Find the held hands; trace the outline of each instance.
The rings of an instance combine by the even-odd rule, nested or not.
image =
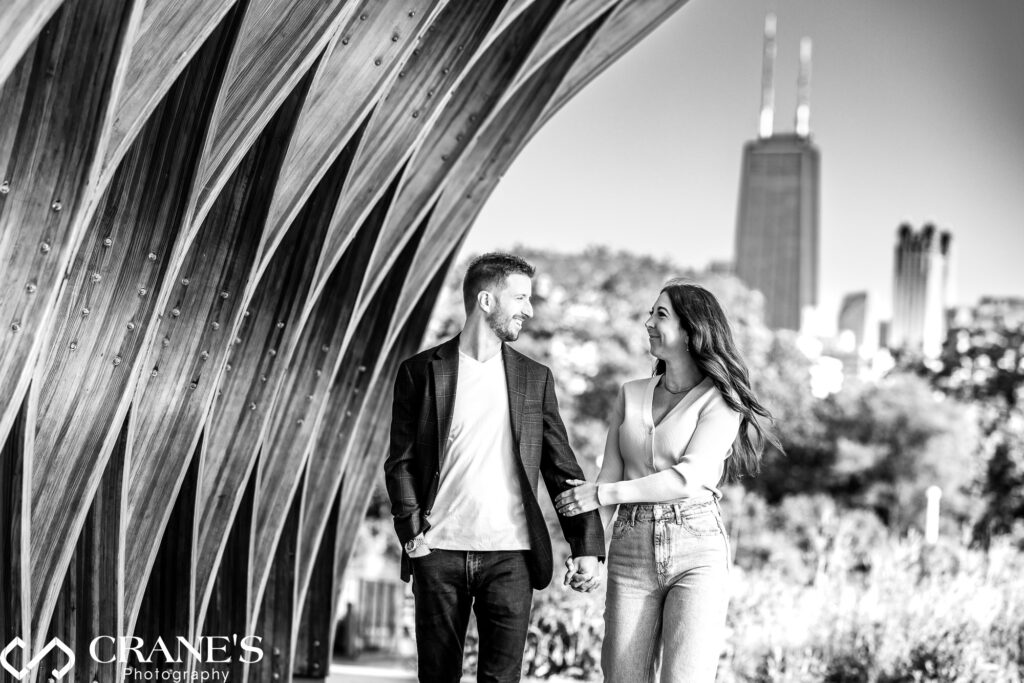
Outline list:
[[[571,479],[566,482],[575,487],[562,492],[557,496],[554,502],[558,513],[567,516],[576,516],[597,509],[600,505],[598,498],[598,485],[581,480]]]
[[[583,556],[574,558],[570,557],[565,560],[566,573],[562,584],[570,587],[578,592],[589,593],[599,587],[601,582],[600,571],[601,564],[595,556]]]

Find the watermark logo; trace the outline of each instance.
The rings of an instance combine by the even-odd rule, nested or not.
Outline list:
[[[29,650],[27,644],[19,637],[15,637],[0,653],[0,665],[17,680],[20,681],[40,664],[43,658],[53,650],[57,649],[64,652],[68,660],[62,668],[51,670],[51,676],[56,680],[61,679],[71,671],[75,663],[75,654],[65,643],[58,638],[53,638],[33,657],[29,658]],[[23,655],[23,659],[28,659],[27,664],[22,669],[17,669],[10,663],[9,656],[15,648],[21,648]]]
[[[253,664],[263,660],[262,637],[233,634],[230,638],[225,636],[204,636],[193,641],[179,636],[168,643],[162,637],[147,645],[140,637],[97,636],[89,645],[89,654],[94,663],[124,665],[126,678],[147,681],[154,680],[182,682],[186,680],[204,681],[226,679],[229,672],[214,667],[204,670],[165,668],[170,666],[181,667],[190,661],[207,665],[227,665],[232,663]],[[0,666],[18,681],[22,681],[55,649],[64,653],[67,660],[61,668],[53,669],[50,675],[54,681],[64,678],[74,667],[76,660],[74,651],[58,638],[54,638],[32,657],[26,642],[17,636],[0,651]],[[20,648],[22,654],[21,661],[28,661],[20,669],[10,662],[12,653]]]

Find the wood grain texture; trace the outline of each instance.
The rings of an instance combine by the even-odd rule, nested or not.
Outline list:
[[[352,553],[365,506],[372,489],[370,482],[379,472],[386,449],[390,423],[385,417],[393,399],[393,382],[399,363],[420,349],[434,303],[443,286],[445,277],[458,251],[457,242],[450,254],[440,265],[436,273],[425,289],[420,300],[406,318],[406,323],[392,345],[373,371],[372,394],[367,400],[366,409],[360,413],[358,423],[348,445],[348,449],[359,449],[356,457],[363,462],[360,468],[347,468],[338,492],[339,500],[344,503],[339,509],[334,539],[335,581],[331,602],[332,613],[338,614],[344,569]]]
[[[191,600],[193,574],[191,568],[194,562],[194,501],[203,446],[201,441],[196,446],[197,453],[188,466],[186,475],[181,483],[155,557],[147,574],[145,589],[135,610],[125,606],[124,612],[131,617],[125,621],[125,634],[140,639],[145,643],[155,643],[160,639],[167,643],[176,643],[178,637],[184,637],[190,642],[196,641],[192,628]],[[183,675],[190,669],[190,663],[187,659],[181,662],[165,662],[156,657],[151,663],[139,662],[132,667],[155,677],[165,671]],[[135,551],[129,547],[125,560],[130,560]],[[131,577],[130,563],[126,561],[126,567]],[[143,455],[136,451],[136,457]],[[127,589],[126,596],[132,596]]]
[[[558,90],[552,97],[546,109],[536,122],[535,129],[542,126],[569,100],[616,59],[627,51],[685,4],[687,0],[631,0],[617,4],[598,33],[577,60],[563,80]]]
[[[421,34],[444,5],[444,0],[361,0],[356,9],[337,33],[321,61],[287,155],[269,214],[265,241],[261,246],[261,264],[267,261],[312,190],[343,148],[347,146],[360,123],[364,121],[415,46]]]
[[[242,341],[232,347],[227,361],[235,367],[231,373],[223,373],[207,431],[209,435],[198,499],[198,551],[195,570],[197,587],[197,617],[201,623],[226,535],[229,531],[247,479],[254,464],[291,354],[300,341],[298,324],[302,306],[308,294],[329,221],[355,149],[354,140],[338,157],[311,196],[261,277],[255,293],[249,302],[236,337]]]
[[[337,523],[341,498],[336,495],[326,515],[325,534],[316,550],[304,545],[299,559],[315,556],[305,590],[297,590],[297,600],[303,605],[300,619],[296,623],[293,672],[298,677],[321,678],[329,671],[333,650],[332,646],[335,627],[335,612],[332,600],[335,581],[335,556]],[[319,488],[318,482],[307,475],[305,489]]]
[[[306,91],[302,83],[285,102],[241,164],[210,211],[177,274],[156,335],[159,340],[144,363],[144,378],[134,399],[138,423],[135,447],[137,452],[129,478],[127,544],[129,548],[127,603],[129,621],[144,587],[155,550],[215,394],[221,372],[230,373],[235,367],[225,359],[238,338],[233,334],[245,315],[241,295],[254,269],[260,232],[288,140]],[[256,366],[259,357],[247,356],[238,360]]]
[[[69,3],[54,14],[0,90],[0,303],[0,434],[7,434],[30,378],[32,363],[43,338],[63,272],[75,249],[73,228],[84,207],[94,173],[95,157],[103,132],[117,65],[117,57],[131,8],[119,0]]]
[[[511,96],[521,83],[528,79],[565,45],[588,27],[606,12],[617,4],[620,0],[565,0],[554,17],[540,36],[516,77],[516,83],[505,91],[504,98]]]
[[[262,486],[257,506],[256,553],[254,567],[254,614],[258,608],[269,575],[271,559],[282,532],[282,523],[299,487],[318,423],[322,417],[339,364],[344,355],[343,343],[349,331],[349,325],[360,281],[393,191],[383,197],[330,280],[313,313],[302,327],[300,342],[290,360],[264,445],[261,466]]]
[[[405,324],[405,312],[412,310],[413,303],[420,299],[426,283],[432,278],[451,244],[461,240],[505,171],[525,143],[526,137],[575,58],[591,39],[598,27],[594,26],[578,36],[555,55],[543,70],[535,73],[491,119],[469,151],[458,160],[430,218],[423,241],[426,246],[417,256],[397,306],[388,342],[398,335]]]
[[[417,349],[447,270],[483,204],[523,145],[568,98],[675,9],[683,0],[159,0],[7,0],[0,13],[0,133],[0,593],[0,638],[21,635],[36,645],[55,634],[81,647],[101,632],[143,639],[262,634],[265,661],[211,666],[191,661],[169,665],[182,675],[219,673],[241,683],[326,675],[341,579],[386,447],[393,376],[400,361]],[[81,671],[88,679],[113,683],[125,672],[101,665]]]
[[[484,38],[490,31],[501,7],[501,2],[483,3],[472,0],[449,0],[407,60],[384,98],[376,105],[332,222],[325,247],[325,256],[320,265],[314,287],[314,297],[318,293],[328,274],[332,271],[345,247],[368,213],[385,192],[418,141],[432,125],[451,89],[463,74]]]
[[[32,642],[29,630],[30,617],[28,609],[29,579],[27,556],[29,546],[28,505],[30,498],[30,469],[34,431],[29,427],[35,422],[30,400],[25,399],[8,435],[0,445],[0,638],[6,643],[18,637],[27,642]]]
[[[146,2],[139,32],[132,42],[132,48],[123,86],[116,104],[116,113],[110,133],[110,140],[105,152],[102,175],[105,179],[111,175],[154,110],[210,37],[223,21],[233,21],[227,16],[236,4],[236,0],[153,0]]]
[[[263,607],[249,632],[262,634],[264,638],[265,657],[261,661],[250,666],[248,679],[254,683],[276,683],[281,680],[290,679],[293,667],[294,645],[293,634],[298,618],[298,603],[295,588],[295,568],[297,556],[303,551],[298,544],[301,509],[300,499],[296,498],[282,521],[280,542],[276,544],[270,570],[267,574],[262,601]]]
[[[44,621],[71,555],[66,540],[77,536],[120,424],[124,420],[147,347],[154,336],[158,291],[168,272],[168,258],[182,227],[202,138],[210,111],[203,106],[205,94],[217,88],[218,59],[227,37],[209,44],[209,57],[189,69],[154,114],[110,184],[87,229],[54,312],[54,324],[40,362],[39,399],[34,456],[32,526],[36,529],[32,563],[37,619]]]
[[[247,633],[252,554],[251,538],[253,529],[254,500],[258,486],[257,470],[254,466],[249,477],[240,487],[243,494],[233,517],[230,532],[222,548],[213,587],[206,601],[195,632],[197,636],[243,633]],[[246,680],[247,667],[235,657],[230,664],[202,664],[196,669],[209,672],[217,671],[227,674],[228,678],[223,680]]]
[[[335,31],[355,9],[355,2],[342,0],[322,0],[315,2],[295,2],[291,0],[247,0],[246,9],[216,109],[216,114],[207,149],[202,162],[194,223],[201,223],[211,203],[219,196],[220,190],[277,110],[322,54]]]
[[[300,599],[305,595],[313,568],[312,561],[320,546],[320,539],[326,528],[325,521],[344,475],[348,471],[358,416],[365,416],[375,421],[384,419],[385,412],[373,405],[371,410],[364,404],[369,393],[379,388],[374,371],[384,356],[384,343],[393,311],[423,234],[423,229],[405,247],[366,314],[360,319],[348,345],[332,386],[332,395],[343,397],[329,403],[324,417],[319,424],[315,444],[307,463],[307,485],[304,490],[303,503],[304,515],[300,531],[302,547],[306,550],[299,559],[297,588]],[[344,501],[342,514],[348,514],[349,501]],[[317,486],[309,486],[308,482],[316,482]]]
[[[61,0],[8,0],[0,6],[0,83],[4,82],[11,73],[35,40],[38,34],[50,19],[60,8]]]
[[[481,129],[494,114],[502,94],[508,89],[559,8],[558,3],[537,3],[518,14],[512,24],[503,29],[504,40],[493,44],[472,65],[456,91],[451,94],[436,123],[416,151],[377,245],[362,288],[356,316],[360,316],[402,246],[436,200],[442,188],[461,158],[475,141]]]
[[[119,430],[119,434],[96,495],[91,503],[84,528],[75,545],[70,567],[64,578],[61,592],[45,638],[37,639],[33,645],[37,649],[54,637],[59,638],[77,652],[87,652],[96,634],[121,635],[123,631],[121,613],[124,577],[123,553],[124,523],[123,481],[130,458],[131,420],[129,415]],[[119,666],[81,656],[74,673],[81,680],[114,683],[117,679]],[[66,655],[55,653],[41,664],[40,671],[51,671],[65,665]],[[101,654],[104,660],[113,654],[113,648],[107,646]]]

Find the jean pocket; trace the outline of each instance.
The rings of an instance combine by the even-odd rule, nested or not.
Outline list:
[[[621,518],[617,517],[614,522],[612,536],[612,540],[619,540],[625,533],[629,526],[629,522]]]
[[[683,514],[680,521],[682,526],[691,534],[695,536],[712,536],[722,534],[722,528],[715,512],[710,508],[705,508],[698,511]]]

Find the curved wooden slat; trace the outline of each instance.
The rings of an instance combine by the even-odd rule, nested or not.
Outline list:
[[[0,85],[3,84],[35,40],[39,32],[59,8],[62,0],[9,0],[0,6],[0,60]]]
[[[120,96],[116,104],[116,113],[110,134],[110,142],[106,149],[100,186],[106,185],[106,180],[114,171],[148,118],[207,40],[234,7],[237,0],[158,0],[146,2],[139,33],[133,42],[131,57]]]
[[[358,447],[364,457],[363,468],[347,472],[337,494],[345,506],[339,508],[333,553],[335,558],[334,589],[330,605],[332,614],[337,614],[345,567],[352,552],[359,525],[368,497],[374,488],[369,483],[376,474],[386,448],[390,422],[387,418],[393,395],[393,378],[401,361],[419,350],[435,301],[443,285],[446,274],[458,249],[458,244],[449,256],[440,266],[437,273],[425,289],[423,296],[411,313],[395,343],[377,365],[371,384],[373,395],[367,398],[366,408],[361,414],[354,434],[348,441],[349,450]]]
[[[209,436],[197,503],[197,560],[195,568],[197,591],[196,618],[201,624],[217,572],[216,568],[248,479],[270,416],[277,391],[293,348],[299,343],[297,322],[310,287],[329,221],[355,149],[353,142],[337,159],[312,194],[262,276],[237,335],[242,342],[232,347],[228,361],[234,366],[233,371],[222,376],[218,398],[212,410],[208,431]]]
[[[332,603],[335,581],[335,554],[337,523],[341,497],[336,495],[327,515],[325,533],[316,552],[307,589],[297,591],[298,603],[303,605],[301,617],[296,624],[293,673],[298,677],[321,678],[329,670],[333,655],[332,643],[336,617]],[[313,552],[301,541],[304,549],[299,558],[307,557]],[[307,477],[304,487],[315,486]]]
[[[295,587],[295,568],[296,558],[303,550],[298,543],[298,531],[301,513],[301,501],[297,498],[288,508],[281,522],[280,542],[275,544],[272,563],[266,576],[264,588],[260,600],[263,606],[254,625],[249,632],[261,634],[268,650],[265,657],[249,667],[248,681],[263,683],[273,683],[290,678],[294,653],[294,640],[292,636],[298,618],[296,614],[298,603]]]
[[[5,530],[0,536],[0,638],[6,643],[17,637],[31,643],[30,625],[30,590],[28,564],[28,554],[30,546],[29,525],[30,479],[31,456],[33,452],[34,430],[30,427],[35,424],[33,400],[34,392],[29,392],[15,420],[9,435],[0,444],[0,530]]]
[[[66,0],[42,33],[27,20],[13,28],[0,24],[0,37],[39,35],[0,93],[0,171],[23,182],[0,187],[0,388],[0,435],[22,414],[25,429],[3,443],[27,444],[18,460],[0,456],[0,476],[19,477],[25,492],[18,503],[16,481],[0,484],[0,588],[14,591],[2,604],[21,617],[0,616],[0,636],[23,632],[37,645],[49,633],[79,642],[101,629],[143,638],[263,632],[268,656],[259,666],[217,670],[240,682],[289,680],[300,649],[302,674],[323,675],[340,578],[365,501],[383,458],[392,377],[399,361],[415,349],[450,262],[497,179],[541,123],[584,83],[682,2],[678,0],[500,0],[485,4],[462,0]],[[47,117],[46,97],[75,111],[71,127]],[[56,212],[46,191],[60,181],[76,194]],[[36,311],[8,332],[5,311],[29,310]],[[47,262],[38,243],[56,228]],[[11,16],[24,0],[8,0],[0,16]],[[214,673],[214,668],[185,665],[180,673]],[[117,672],[82,670],[114,683]],[[30,175],[37,194],[19,195]]]
[[[565,45],[610,8],[616,5],[620,0],[566,0],[539,39],[517,75],[515,84],[506,91],[506,99],[526,80]]]
[[[167,267],[167,259],[183,217],[208,112],[203,105],[203,94],[217,79],[218,42],[209,47],[209,59],[189,70],[151,120],[94,211],[52,315],[55,322],[40,360],[39,409],[33,481],[32,526],[39,541],[33,544],[32,573],[35,578],[33,614],[35,634],[44,628],[72,552],[65,539],[77,537],[120,425],[127,412],[134,372],[156,309],[155,293]]]
[[[512,25],[505,29],[505,39],[491,47],[472,67],[448,101],[436,124],[416,152],[379,240],[362,289],[356,315],[360,315],[405,241],[435,201],[448,177],[494,112],[503,93],[508,88],[533,49],[534,43],[556,14],[558,4],[538,3],[520,14]]]
[[[570,99],[612,62],[627,51],[685,4],[688,0],[643,0],[642,2],[630,1],[620,2],[604,23],[599,33],[567,74],[545,110],[538,120],[535,128],[541,127]]]
[[[287,155],[268,217],[266,238],[260,249],[261,262],[267,261],[311,191],[365,118],[415,46],[421,34],[447,0],[361,0],[357,8],[329,46],[317,72]]]
[[[236,633],[247,633],[252,553],[251,539],[253,527],[254,501],[258,484],[258,471],[254,466],[248,479],[241,484],[242,493],[241,500],[233,516],[233,520],[228,539],[221,553],[213,588],[204,606],[204,615],[197,623],[196,636]],[[212,671],[226,671],[228,677],[219,680],[246,681],[246,665],[234,658],[229,666],[215,663],[205,663],[197,667],[201,671],[210,672],[209,680],[218,680],[212,677]]]
[[[539,1],[537,0],[507,0],[502,9],[501,13],[495,22],[494,29],[487,37],[482,47],[485,49],[489,48],[491,44],[498,40],[505,30],[514,23],[523,12],[529,7]]]
[[[414,145],[431,126],[448,93],[462,75],[497,17],[501,3],[481,3],[475,0],[449,0],[403,67],[382,101],[377,104],[354,163],[354,172],[346,184],[329,232],[323,260],[318,270],[314,292],[315,297],[363,218],[377,202],[408,157]]]
[[[140,598],[136,623],[126,625],[126,635],[139,638],[145,643],[156,643],[160,638],[166,643],[174,643],[178,637],[185,637],[190,642],[195,642],[191,609],[192,605],[194,546],[194,525],[195,495],[204,444],[201,440],[181,482],[151,567],[148,572],[144,593]],[[157,658],[152,662],[137,662],[132,667],[141,673],[132,678],[157,676],[166,670],[180,676],[188,673],[191,663],[187,660],[180,663],[165,662]],[[127,554],[129,561],[134,550]]]
[[[393,309],[420,241],[414,237],[404,249],[366,315],[359,322],[333,383],[331,392],[336,398],[329,402],[324,418],[319,424],[312,452],[307,463],[307,483],[316,482],[303,488],[303,524],[300,530],[303,552],[299,559],[297,588],[300,599],[305,595],[329,511],[348,464],[349,442],[355,431],[356,416],[367,414],[364,400],[375,387],[373,372],[380,360]],[[379,420],[381,411],[371,413]]]
[[[300,342],[290,359],[274,410],[267,436],[262,446],[261,481],[256,518],[253,608],[252,614],[255,619],[269,575],[274,554],[282,532],[282,526],[300,483],[314,435],[343,353],[343,343],[349,332],[349,323],[357,295],[359,280],[370,254],[393,190],[394,184],[392,190],[384,196],[359,233],[328,283],[313,312],[301,327]]]
[[[74,553],[53,615],[44,638],[38,639],[34,645],[37,650],[54,637],[58,637],[76,652],[87,652],[96,634],[101,633],[117,636],[123,633],[121,618],[121,604],[124,580],[123,553],[124,517],[123,482],[129,461],[132,420],[129,414],[121,427],[111,456],[108,460],[98,491],[90,505],[86,522],[76,542],[71,543]],[[113,683],[117,680],[119,665],[82,656],[75,671],[80,680]],[[44,661],[40,670],[51,671],[63,664],[54,653],[52,661]],[[106,658],[111,652],[105,652],[101,657]]]
[[[544,70],[534,74],[490,121],[480,134],[477,142],[457,163],[430,218],[424,239],[425,247],[418,255],[396,309],[389,340],[396,338],[405,323],[404,311],[411,310],[413,304],[420,299],[424,285],[436,271],[450,245],[459,240],[471,224],[503,173],[523,145],[535,122],[575,58],[589,41],[597,27],[593,27],[573,40],[550,60]]]
[[[135,447],[137,453],[129,479],[127,543],[129,551],[126,593],[127,624],[131,627],[158,544],[217,388],[220,373],[234,369],[224,362],[235,339],[233,333],[243,319],[242,293],[255,267],[256,252],[270,197],[287,144],[305,94],[303,83],[293,92],[241,164],[207,216],[170,288],[171,294],[157,333],[158,340],[143,369],[144,379],[135,400],[138,423]]]
[[[209,145],[202,164],[201,181],[193,222],[196,226],[203,221],[206,211],[219,194],[222,187],[276,111],[324,51],[333,34],[352,12],[356,4],[342,0],[324,0],[298,3],[287,0],[249,0],[224,85],[221,90]]]
[[[63,272],[74,252],[74,227],[86,212],[90,188],[95,179],[96,153],[100,147],[117,70],[120,46],[131,19],[131,4],[116,0],[71,3],[57,11],[0,90],[0,304],[0,435],[9,429],[29,381],[32,362],[44,335]]]

